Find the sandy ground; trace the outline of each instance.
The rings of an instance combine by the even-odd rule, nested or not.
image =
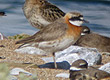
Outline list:
[[[0,50],[0,57],[4,59],[0,59],[0,63],[6,63],[8,65],[9,69],[11,69],[17,67],[25,69],[25,70],[37,75],[38,79],[39,80],[68,80],[70,79],[61,78],[57,78],[55,77],[57,73],[58,74],[64,72],[68,73],[69,71],[69,70],[53,69],[49,69],[47,68],[41,69],[36,66],[37,67],[26,67],[30,64],[21,64],[24,63],[33,63],[38,65],[46,63],[40,58],[43,56],[40,56],[32,54],[31,55],[29,54],[23,54],[14,52],[14,50],[20,45],[15,45],[15,43],[17,40],[10,39],[6,39],[4,40],[0,40],[0,47],[1,45]],[[108,62],[110,62],[110,56],[106,55],[103,55],[102,58],[102,65]],[[100,64],[98,67],[101,66]],[[49,56],[51,56],[50,54]]]

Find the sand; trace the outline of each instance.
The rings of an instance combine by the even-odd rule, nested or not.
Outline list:
[[[43,69],[36,67],[38,66],[30,67],[26,67],[30,65],[31,64],[21,64],[24,63],[33,63],[37,65],[44,64],[46,63],[41,59],[42,57],[43,56],[39,56],[34,54],[27,54],[17,53],[13,51],[20,45],[15,45],[15,42],[18,40],[8,39],[3,39],[5,40],[0,40],[0,47],[1,45],[0,50],[0,54],[1,60],[0,58],[0,63],[6,63],[8,65],[9,69],[15,68],[17,67],[22,68],[27,71],[28,71],[33,74],[36,74],[38,79],[39,80],[68,80],[70,79],[60,78],[55,77],[56,75],[57,74],[66,72],[64,73],[68,73],[70,71],[68,70],[56,69],[42,68]],[[108,55],[102,55],[102,64],[97,66],[97,67],[101,67],[100,66],[105,64],[106,63],[110,62],[110,56]],[[46,57],[50,56],[52,55],[49,55]]]

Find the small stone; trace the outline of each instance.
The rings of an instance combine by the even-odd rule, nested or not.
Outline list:
[[[46,52],[38,48],[32,47],[24,47],[22,48],[16,49],[15,52],[20,53],[35,54],[40,55],[45,55],[46,53]]]
[[[12,75],[20,75],[18,74],[23,73],[29,76],[33,74],[29,72],[28,72],[21,68],[15,68],[11,70],[10,73]]]
[[[69,78],[69,73],[59,73],[61,74],[57,74],[56,77],[68,78]]]
[[[107,72],[110,73],[110,63],[108,63],[104,65],[99,68],[99,69]]]

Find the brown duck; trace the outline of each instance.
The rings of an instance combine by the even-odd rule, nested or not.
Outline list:
[[[71,65],[70,72],[70,80],[110,80],[110,74],[104,71],[98,69],[91,66],[92,67],[88,67],[88,63],[84,60],[82,59],[80,59],[78,60],[72,63],[74,64]]]
[[[96,33],[91,32],[91,33],[84,36],[81,36],[80,38],[75,44],[79,46],[86,47],[96,48],[101,52],[109,52],[110,54],[110,38],[105,36],[100,35]]]
[[[80,26],[84,23],[82,22],[86,22],[83,18],[83,17],[80,13],[76,12],[70,12],[68,13],[63,17],[57,20],[51,24],[48,25],[32,36],[22,40],[16,42],[16,44],[25,43],[18,48],[29,46],[31,46],[36,47],[43,50],[47,52],[48,55],[50,53],[53,54],[54,58],[55,67],[57,67],[55,59],[55,52],[63,50],[75,43],[80,37],[82,32],[83,32],[83,28]]]
[[[32,26],[35,27],[39,29],[41,29],[45,26],[62,17],[66,14],[56,6],[53,4],[52,4],[46,0],[25,0],[25,5],[24,3],[23,10],[24,14],[29,22],[29,24],[30,22]]]

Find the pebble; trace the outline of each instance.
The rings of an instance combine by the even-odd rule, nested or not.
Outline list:
[[[20,48],[15,50],[15,52],[20,53],[35,54],[40,55],[45,55],[45,51],[42,50],[34,47],[23,47],[25,48]]]
[[[98,69],[108,72],[109,74],[110,72],[110,63],[107,63],[105,64]]]
[[[19,75],[20,73],[24,73],[26,75],[31,76],[33,74],[29,72],[28,72],[21,68],[13,68],[10,72],[10,74],[16,76],[14,75]]]
[[[69,73],[59,73],[61,74],[57,74],[56,77],[68,78],[69,78]]]

